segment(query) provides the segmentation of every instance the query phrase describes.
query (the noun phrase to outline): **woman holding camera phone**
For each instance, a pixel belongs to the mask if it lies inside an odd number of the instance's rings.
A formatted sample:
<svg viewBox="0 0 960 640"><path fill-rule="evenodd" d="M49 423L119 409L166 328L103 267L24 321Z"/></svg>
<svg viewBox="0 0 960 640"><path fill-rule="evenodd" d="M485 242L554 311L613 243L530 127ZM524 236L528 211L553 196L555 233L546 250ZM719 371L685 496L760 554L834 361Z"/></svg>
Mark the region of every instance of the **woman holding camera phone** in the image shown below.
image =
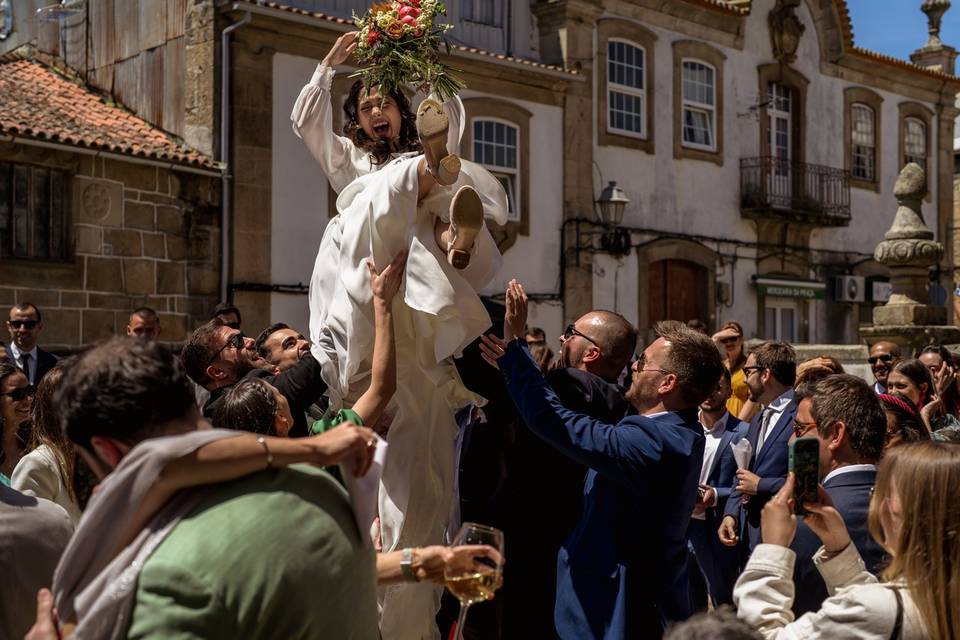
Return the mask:
<svg viewBox="0 0 960 640"><path fill-rule="evenodd" d="M764 543L755 549L733 592L739 616L769 639L803 638L807 640L855 638L950 639L960 638L960 547L960 504L954 498L960 490L960 447L941 443L925 442L905 445L889 450L881 463L868 517L871 534L893 558L879 579L866 571L841 517L821 486L819 504L804 504L810 514L803 519L824 544L813 558L831 594L819 611L806 614L795 620L791 608L794 596L793 569L795 554L789 547L797 528L792 502L795 480L792 473L779 493L764 507L761 524Z"/></svg>

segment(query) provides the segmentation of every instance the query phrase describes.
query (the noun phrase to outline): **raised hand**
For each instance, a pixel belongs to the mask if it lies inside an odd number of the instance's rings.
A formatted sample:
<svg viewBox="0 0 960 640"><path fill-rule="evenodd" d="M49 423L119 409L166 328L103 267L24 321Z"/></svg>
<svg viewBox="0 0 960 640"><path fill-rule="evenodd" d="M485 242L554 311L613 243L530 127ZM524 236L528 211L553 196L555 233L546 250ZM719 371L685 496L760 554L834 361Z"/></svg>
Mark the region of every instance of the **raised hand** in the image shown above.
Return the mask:
<svg viewBox="0 0 960 640"><path fill-rule="evenodd" d="M934 377L935 387L937 398L942 398L945 393L949 390L956 380L957 373L948 363L944 362L940 367Z"/></svg>
<svg viewBox="0 0 960 640"><path fill-rule="evenodd" d="M761 526L762 540L766 543L775 544L785 547L789 547L794 537L796 530L796 517L793 512L793 494L795 482L795 477L793 473L789 473L786 482L780 490L763 508L761 515ZM805 503L805 507L809 506Z"/></svg>
<svg viewBox="0 0 960 640"><path fill-rule="evenodd" d="M804 508L811 513L804 517L804 521L821 540L827 552L833 555L842 551L851 543L851 538L841 515L834 507L829 495L822 485L818 487L819 503L804 503Z"/></svg>
<svg viewBox="0 0 960 640"><path fill-rule="evenodd" d="M352 460L355 466L354 475L358 477L364 476L371 466L376 448L376 436L371 429L359 426L351 422L344 422L324 433L311 438L317 454L315 464L322 466L328 466Z"/></svg>
<svg viewBox="0 0 960 640"><path fill-rule="evenodd" d="M507 346L505 342L501 339L492 334L481 335L481 342L479 346L483 359L494 368L499 369L497 361L505 352Z"/></svg>
<svg viewBox="0 0 960 640"><path fill-rule="evenodd" d="M527 324L528 310L528 300L522 285L518 280L514 279L509 282L506 292L506 309L504 321L504 341L509 342L515 338L523 335Z"/></svg>
<svg viewBox="0 0 960 640"><path fill-rule="evenodd" d="M403 249L382 272L378 272L376 266L371 259L366 262L370 276L372 289L375 300L389 303L399 290L403 277L405 264L407 257L407 251Z"/></svg>
<svg viewBox="0 0 960 640"><path fill-rule="evenodd" d="M344 34L338 38L331 49L327 54L323 61L324 64L329 67L334 67L345 63L357 45L356 41L359 31L352 31Z"/></svg>

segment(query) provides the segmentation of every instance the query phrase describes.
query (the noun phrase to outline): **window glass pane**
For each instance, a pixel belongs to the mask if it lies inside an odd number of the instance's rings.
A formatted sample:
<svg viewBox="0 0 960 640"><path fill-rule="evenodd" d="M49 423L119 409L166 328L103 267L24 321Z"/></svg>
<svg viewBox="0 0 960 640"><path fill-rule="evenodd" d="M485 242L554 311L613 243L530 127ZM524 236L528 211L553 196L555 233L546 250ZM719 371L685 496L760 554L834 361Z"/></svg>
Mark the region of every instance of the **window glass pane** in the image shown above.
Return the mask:
<svg viewBox="0 0 960 640"><path fill-rule="evenodd" d="M13 255L17 257L28 257L28 245L29 231L28 227L29 205L29 171L27 167L15 166L13 180Z"/></svg>
<svg viewBox="0 0 960 640"><path fill-rule="evenodd" d="M609 121L612 128L639 133L643 133L643 97L639 95L632 95L611 91L609 91Z"/></svg>
<svg viewBox="0 0 960 640"><path fill-rule="evenodd" d="M906 118L904 121L904 164L914 162L926 169L926 128L924 123L920 120L916 118Z"/></svg>
<svg viewBox="0 0 960 640"><path fill-rule="evenodd" d="M50 175L48 170L33 168L32 173L32 201L30 207L30 216L32 220L32 257L46 259L50 258L49 249L49 241L50 227L49 223L50 207Z"/></svg>
<svg viewBox="0 0 960 640"><path fill-rule="evenodd" d="M874 126L874 112L870 107L856 102L851 109L851 147L852 151L851 168L851 173L854 177L867 180L875 180L875 149Z"/></svg>
<svg viewBox="0 0 960 640"><path fill-rule="evenodd" d="M12 193L12 185L11 181L12 173L12 169L11 165L0 163L0 257L9 255L11 239L10 234L11 227Z"/></svg>
<svg viewBox="0 0 960 640"><path fill-rule="evenodd" d="M684 142L710 147L713 145L712 124L710 115L707 111L688 108L684 108L683 115L684 119L683 126L683 138Z"/></svg>
<svg viewBox="0 0 960 640"><path fill-rule="evenodd" d="M608 42L608 82L636 89L644 89L643 71L644 61L644 54L643 50L623 42L612 41Z"/></svg>
<svg viewBox="0 0 960 640"><path fill-rule="evenodd" d="M508 220L520 221L519 211L516 205L516 190L515 186L516 176L508 174L498 173L494 172L493 175L501 184L507 194L508 200Z"/></svg>
<svg viewBox="0 0 960 640"><path fill-rule="evenodd" d="M714 106L714 72L712 68L695 61L683 61L682 72L683 99L703 105Z"/></svg>
<svg viewBox="0 0 960 640"><path fill-rule="evenodd" d="M475 119L474 124L475 139L473 144L475 161L481 164L510 169L518 169L517 128L504 123L488 120L480 121Z"/></svg>
<svg viewBox="0 0 960 640"><path fill-rule="evenodd" d="M54 171L51 175L50 216L50 257L54 259L66 259L68 256L66 248L66 196L65 191L66 177L62 172Z"/></svg>

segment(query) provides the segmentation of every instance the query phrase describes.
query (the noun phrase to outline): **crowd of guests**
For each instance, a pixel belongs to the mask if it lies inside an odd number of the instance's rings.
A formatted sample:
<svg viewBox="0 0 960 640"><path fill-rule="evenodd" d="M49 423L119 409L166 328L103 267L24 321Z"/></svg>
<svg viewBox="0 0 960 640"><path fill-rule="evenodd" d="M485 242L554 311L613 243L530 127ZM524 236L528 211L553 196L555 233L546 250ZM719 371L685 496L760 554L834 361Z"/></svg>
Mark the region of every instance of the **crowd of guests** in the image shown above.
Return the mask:
<svg viewBox="0 0 960 640"><path fill-rule="evenodd" d="M504 530L509 554L497 599L474 609L464 631L467 638L960 638L960 363L943 345L926 346L910 359L895 342L876 342L869 347L870 383L849 374L829 355L800 362L792 345L773 341L747 346L742 325L726 321L711 337L702 323L660 322L653 340L638 347L638 331L619 314L595 309L566 327L555 355L541 329L527 326L527 295L515 280L507 288L505 317L457 362L465 379L489 400L460 412L457 521L482 521ZM389 403L397 385L391 304L401 285L403 255L381 272L370 266L376 329L369 385L349 409L329 411L319 365L302 333L282 322L247 337L239 308L222 303L180 349L163 344L159 316L147 307L131 312L125 335L60 360L40 347L42 311L30 303L14 304L6 324L11 337L0 359L0 544L8 588L0 602L0 638L196 637L379 638L376 588L443 582L446 565L496 560L497 550L480 545L379 551L377 532L361 530L345 482L371 469L380 438L390 439ZM789 460L790 444L800 437L818 440L819 500L797 507ZM437 615L437 637L449 631L450 602Z"/></svg>

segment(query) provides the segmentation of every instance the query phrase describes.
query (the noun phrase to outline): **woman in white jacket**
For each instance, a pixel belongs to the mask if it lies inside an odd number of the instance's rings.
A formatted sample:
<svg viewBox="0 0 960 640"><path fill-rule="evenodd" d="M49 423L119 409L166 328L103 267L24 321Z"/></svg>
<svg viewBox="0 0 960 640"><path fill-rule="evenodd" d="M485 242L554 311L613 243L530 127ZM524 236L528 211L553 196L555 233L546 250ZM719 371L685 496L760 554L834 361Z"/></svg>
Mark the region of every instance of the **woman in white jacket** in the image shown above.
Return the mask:
<svg viewBox="0 0 960 640"><path fill-rule="evenodd" d="M960 447L955 444L924 442L904 445L888 450L880 466L869 512L870 532L893 558L880 581L866 570L839 513L834 509L826 492L820 487L821 504L804 504L812 514L803 518L824 544L813 558L831 594L819 611L807 613L795 621L792 613L794 552L788 548L796 530L796 517L792 513L793 474L781 490L763 509L761 525L764 543L756 547L733 592L739 615L768 639L838 640L849 639L957 640L960 636Z"/></svg>
<svg viewBox="0 0 960 640"><path fill-rule="evenodd" d="M356 83L344 106L345 125L342 137L334 132L330 90L336 66L347 61L357 35L349 33L339 39L298 96L291 117L295 133L301 137L338 194L337 215L327 223L314 266L309 295L311 351L321 365L332 409L351 406L369 385L374 333L374 316L366 260L385 265L401 250L408 252L403 289L394 301L398 388L386 412L388 451L381 481L378 504L384 552L443 543L453 501L456 426L454 410L480 400L463 385L452 359L490 326L490 318L476 292L488 284L501 264L501 255L483 221L484 216L505 224L508 209L506 195L498 181L480 165L456 158L465 121L462 103L455 97L442 105L428 98L418 111L417 131L404 95L366 95ZM443 589L430 584L394 585L381 592L381 630L384 640L439 638L434 619ZM457 218L466 212L468 225L460 225ZM457 226L471 227L465 236Z"/></svg>

